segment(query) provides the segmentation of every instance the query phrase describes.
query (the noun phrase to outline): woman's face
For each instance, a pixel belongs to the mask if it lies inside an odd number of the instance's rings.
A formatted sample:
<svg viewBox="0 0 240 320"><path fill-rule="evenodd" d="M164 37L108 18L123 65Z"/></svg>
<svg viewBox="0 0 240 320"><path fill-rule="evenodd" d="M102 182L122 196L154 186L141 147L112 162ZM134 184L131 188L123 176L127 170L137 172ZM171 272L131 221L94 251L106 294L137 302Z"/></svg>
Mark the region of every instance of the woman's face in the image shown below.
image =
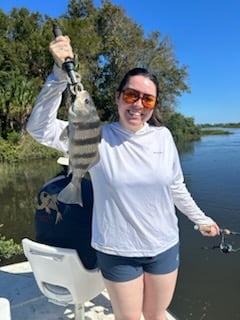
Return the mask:
<svg viewBox="0 0 240 320"><path fill-rule="evenodd" d="M119 121L123 127L127 129L135 132L142 128L145 122L151 118L154 109L144 108L142 101L143 94L150 95L156 97L156 87L153 81L148 78L141 75L137 75L131 77L126 85L123 89L123 91L127 88L137 90L140 94L140 98L136 102L130 103L126 103L123 99L123 92L117 92L116 95L116 101L118 108L119 117Z"/></svg>

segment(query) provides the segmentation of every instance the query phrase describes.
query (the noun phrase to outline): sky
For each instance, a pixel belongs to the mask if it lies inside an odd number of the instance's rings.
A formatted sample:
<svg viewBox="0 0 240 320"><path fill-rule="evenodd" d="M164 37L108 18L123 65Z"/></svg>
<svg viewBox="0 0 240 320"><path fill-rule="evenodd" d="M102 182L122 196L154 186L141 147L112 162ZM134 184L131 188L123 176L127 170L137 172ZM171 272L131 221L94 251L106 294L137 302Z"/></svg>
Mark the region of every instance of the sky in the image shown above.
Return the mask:
<svg viewBox="0 0 240 320"><path fill-rule="evenodd" d="M176 111L181 113L186 117L193 117L196 124L240 122L240 15L240 0L234 0L137 0L111 0L113 4L121 5L124 9L127 16L131 18L144 29L146 37L152 31L159 31L163 37L167 36L171 40L179 67L187 64L189 76L187 82L190 87L191 91L178 98ZM0 0L0 8L7 14L14 8L26 7L32 12L39 12L56 18L67 11L68 0L49 1L43 0ZM96 5L100 6L101 0L94 0Z"/></svg>

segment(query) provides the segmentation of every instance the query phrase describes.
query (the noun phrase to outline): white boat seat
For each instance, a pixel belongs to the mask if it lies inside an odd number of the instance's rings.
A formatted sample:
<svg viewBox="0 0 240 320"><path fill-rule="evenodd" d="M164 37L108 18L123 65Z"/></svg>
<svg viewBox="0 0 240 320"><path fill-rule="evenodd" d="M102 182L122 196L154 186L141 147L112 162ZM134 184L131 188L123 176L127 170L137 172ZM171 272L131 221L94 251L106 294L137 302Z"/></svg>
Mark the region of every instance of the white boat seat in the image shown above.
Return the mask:
<svg viewBox="0 0 240 320"><path fill-rule="evenodd" d="M50 246L38 243L29 239L25 238L22 241L24 253L30 264L36 281L41 292L47 297L50 302L60 305L75 304L75 319L80 320L84 319L84 303L89 300L94 298L104 290L104 285L102 275L98 269L93 269L89 270L84 267L75 249L69 249Z"/></svg>

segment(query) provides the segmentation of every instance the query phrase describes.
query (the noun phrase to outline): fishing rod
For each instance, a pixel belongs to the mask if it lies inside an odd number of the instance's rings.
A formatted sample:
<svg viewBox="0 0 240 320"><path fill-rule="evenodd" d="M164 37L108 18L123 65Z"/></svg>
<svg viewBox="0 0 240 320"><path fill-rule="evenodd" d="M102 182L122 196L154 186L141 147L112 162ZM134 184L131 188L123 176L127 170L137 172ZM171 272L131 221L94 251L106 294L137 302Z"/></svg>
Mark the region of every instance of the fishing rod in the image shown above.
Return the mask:
<svg viewBox="0 0 240 320"><path fill-rule="evenodd" d="M240 235L240 232L233 231L228 229L220 229L220 243L217 245L210 247L203 247L203 249L221 249L219 250L223 253L227 253L236 252L240 251L240 247L236 248L233 248L232 244L226 242L226 240L225 236L234 235ZM196 226L195 224L194 229L196 230L208 232L209 231L209 227L207 226Z"/></svg>
<svg viewBox="0 0 240 320"><path fill-rule="evenodd" d="M73 85L75 85L79 82L77 79L75 71L75 64L74 60L69 57L67 57L62 65L62 69L67 72L68 75L71 81L72 86ZM54 23L53 26L53 33L55 37L55 38L63 34L62 33L62 32L58 25Z"/></svg>

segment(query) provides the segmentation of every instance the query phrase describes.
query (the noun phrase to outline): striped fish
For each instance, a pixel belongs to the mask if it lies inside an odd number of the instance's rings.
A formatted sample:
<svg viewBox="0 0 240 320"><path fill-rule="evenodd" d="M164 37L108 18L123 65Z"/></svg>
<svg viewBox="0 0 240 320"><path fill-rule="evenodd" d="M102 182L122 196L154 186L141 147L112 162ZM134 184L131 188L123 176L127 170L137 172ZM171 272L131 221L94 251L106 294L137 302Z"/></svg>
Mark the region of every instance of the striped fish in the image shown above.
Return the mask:
<svg viewBox="0 0 240 320"><path fill-rule="evenodd" d="M92 98L86 90L77 91L74 101L70 107L68 113L68 127L67 127L69 143L69 162L70 170L72 173L72 177L71 182L58 194L58 200L65 203L74 203L83 206L81 187L81 180L88 170L99 161L98 144L101 137L101 131L100 120ZM61 136L67 134L63 132Z"/></svg>

